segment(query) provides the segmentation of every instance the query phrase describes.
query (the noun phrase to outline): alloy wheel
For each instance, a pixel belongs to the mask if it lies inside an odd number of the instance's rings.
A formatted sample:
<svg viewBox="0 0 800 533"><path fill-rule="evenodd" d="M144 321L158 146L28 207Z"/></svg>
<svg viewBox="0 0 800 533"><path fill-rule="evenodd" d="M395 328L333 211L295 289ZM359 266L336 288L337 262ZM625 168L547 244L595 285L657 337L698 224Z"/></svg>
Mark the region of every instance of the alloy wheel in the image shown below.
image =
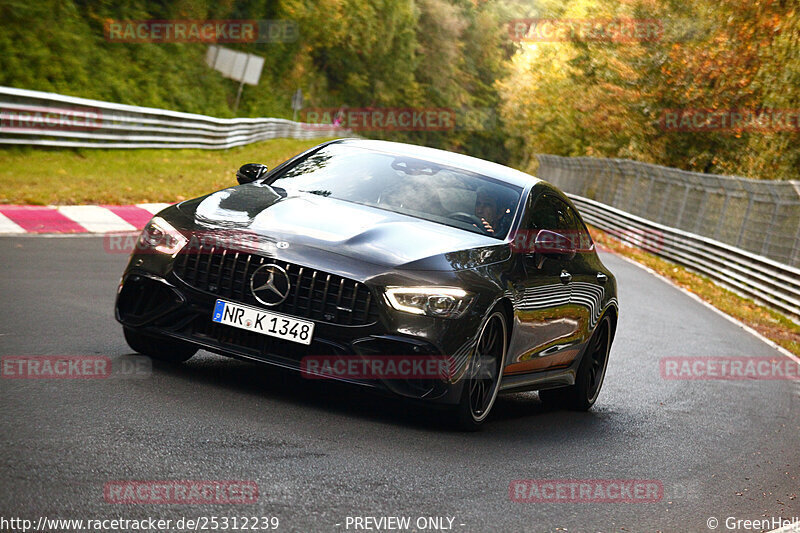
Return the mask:
<svg viewBox="0 0 800 533"><path fill-rule="evenodd" d="M470 414L475 422L480 422L485 419L492 407L498 392L503 359L507 346L507 332L504 314L496 310L484 324L477 342L469 373L468 390Z"/></svg>

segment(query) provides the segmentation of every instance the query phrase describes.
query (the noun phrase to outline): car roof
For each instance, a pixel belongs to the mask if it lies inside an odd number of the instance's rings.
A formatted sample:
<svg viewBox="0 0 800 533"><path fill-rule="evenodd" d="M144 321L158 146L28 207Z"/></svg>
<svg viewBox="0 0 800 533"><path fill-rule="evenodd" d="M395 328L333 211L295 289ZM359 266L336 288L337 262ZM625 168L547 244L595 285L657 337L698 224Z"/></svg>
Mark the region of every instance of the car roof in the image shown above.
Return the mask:
<svg viewBox="0 0 800 533"><path fill-rule="evenodd" d="M506 166L470 156L433 148L397 142L353 138L355 139L341 139L333 142L355 146L360 148L413 157L447 165L484 175L525 189L542 181L533 176Z"/></svg>

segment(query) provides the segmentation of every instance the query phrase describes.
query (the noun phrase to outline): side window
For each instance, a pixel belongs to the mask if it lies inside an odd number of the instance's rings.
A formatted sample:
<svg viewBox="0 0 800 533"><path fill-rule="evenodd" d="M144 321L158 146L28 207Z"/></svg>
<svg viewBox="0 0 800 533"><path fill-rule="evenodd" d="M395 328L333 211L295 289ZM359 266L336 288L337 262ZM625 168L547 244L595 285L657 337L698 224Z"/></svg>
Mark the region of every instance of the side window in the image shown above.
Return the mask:
<svg viewBox="0 0 800 533"><path fill-rule="evenodd" d="M585 226L575 211L571 207L559 200L563 207L563 211L566 218L566 225L563 227L568 230L569 237L578 249L585 251L591 249L593 242Z"/></svg>
<svg viewBox="0 0 800 533"><path fill-rule="evenodd" d="M529 224L529 229L535 230L544 229L555 231L563 231L566 227L567 219L564 208L568 206L553 196L545 193L540 196L535 202L532 209Z"/></svg>
<svg viewBox="0 0 800 533"><path fill-rule="evenodd" d="M532 209L528 229L533 230L546 229L560 233L570 238L579 249L584 250L590 249L593 243L589 234L584 225L574 210L559 198L551 194L543 193L536 201Z"/></svg>

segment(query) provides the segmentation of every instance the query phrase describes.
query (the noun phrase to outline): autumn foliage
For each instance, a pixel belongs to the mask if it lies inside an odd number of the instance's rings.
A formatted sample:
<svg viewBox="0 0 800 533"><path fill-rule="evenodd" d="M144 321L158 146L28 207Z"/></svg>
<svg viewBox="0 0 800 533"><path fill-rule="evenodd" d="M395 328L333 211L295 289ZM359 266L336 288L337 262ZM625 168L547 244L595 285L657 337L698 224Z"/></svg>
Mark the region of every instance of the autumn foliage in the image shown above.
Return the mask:
<svg viewBox="0 0 800 533"><path fill-rule="evenodd" d="M741 127L689 131L664 128L661 119L665 110L739 110L750 113L800 110L800 13L794 2L777 0L698 0L694 2L614 1L573 0L556 8L546 15L564 17L658 19L665 29L661 39L619 43L597 42L522 43L511 61L511 74L497 83L502 99L501 113L514 155L524 163L530 163L534 153L628 158L698 171L731 174L767 179L795 179L800 177L800 138L797 127L781 129Z"/></svg>

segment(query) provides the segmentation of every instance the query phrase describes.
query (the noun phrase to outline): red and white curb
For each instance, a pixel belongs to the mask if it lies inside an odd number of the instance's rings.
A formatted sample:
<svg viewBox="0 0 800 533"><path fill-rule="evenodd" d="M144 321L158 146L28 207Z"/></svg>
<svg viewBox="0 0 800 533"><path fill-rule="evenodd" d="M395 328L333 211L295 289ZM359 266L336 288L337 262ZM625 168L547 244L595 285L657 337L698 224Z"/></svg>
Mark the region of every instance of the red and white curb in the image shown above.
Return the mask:
<svg viewBox="0 0 800 533"><path fill-rule="evenodd" d="M167 203L144 203L142 204L120 206L110 205L44 206L12 205L0 205L0 234L51 234L133 232L142 229L154 214L171 205Z"/></svg>

